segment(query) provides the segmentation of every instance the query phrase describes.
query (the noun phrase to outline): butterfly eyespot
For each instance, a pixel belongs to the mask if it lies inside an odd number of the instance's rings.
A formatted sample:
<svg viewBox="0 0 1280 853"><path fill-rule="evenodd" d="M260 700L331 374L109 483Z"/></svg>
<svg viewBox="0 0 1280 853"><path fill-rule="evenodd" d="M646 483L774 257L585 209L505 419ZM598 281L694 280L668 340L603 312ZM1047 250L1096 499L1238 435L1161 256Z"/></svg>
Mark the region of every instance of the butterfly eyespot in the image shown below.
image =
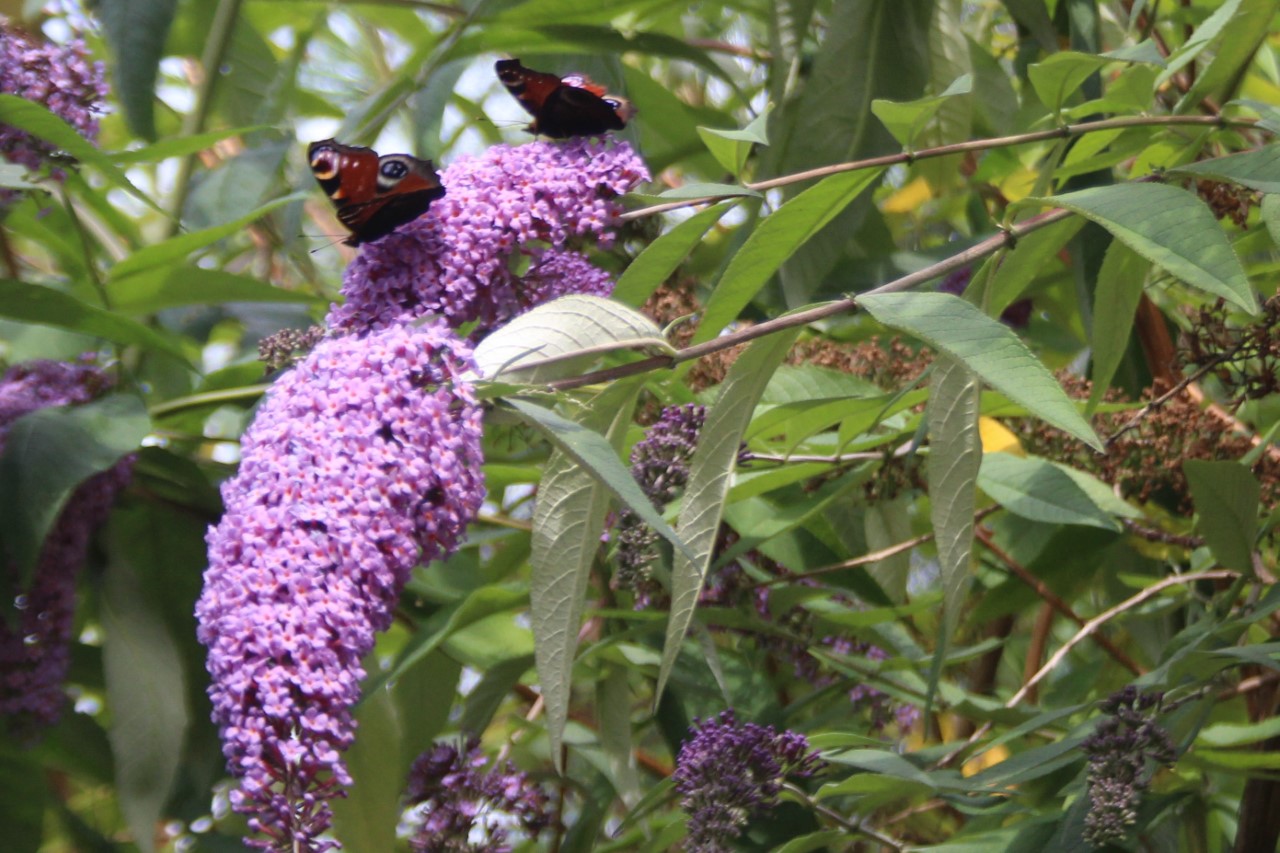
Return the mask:
<svg viewBox="0 0 1280 853"><path fill-rule="evenodd" d="M403 178L408 172L408 168L406 164L398 160L393 160L383 163L380 167L380 173L382 177L398 180Z"/></svg>

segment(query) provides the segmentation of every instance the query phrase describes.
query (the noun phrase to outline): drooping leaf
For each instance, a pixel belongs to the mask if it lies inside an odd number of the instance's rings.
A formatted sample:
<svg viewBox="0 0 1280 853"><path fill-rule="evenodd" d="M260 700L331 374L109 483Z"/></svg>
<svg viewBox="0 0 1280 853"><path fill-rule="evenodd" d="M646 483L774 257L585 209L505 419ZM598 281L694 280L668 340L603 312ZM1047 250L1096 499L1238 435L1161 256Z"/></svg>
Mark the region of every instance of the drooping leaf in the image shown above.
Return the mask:
<svg viewBox="0 0 1280 853"><path fill-rule="evenodd" d="M108 701L113 712L108 733L115 761L116 789L121 806L139 847L146 852L155 850L155 827L164 811L182 759L182 749L189 721L182 665L161 614L154 610L152 600L145 595L133 568L122 560L125 548L112 548L113 559L106 573L103 589L102 625L106 635L103 656Z"/></svg>
<svg viewBox="0 0 1280 853"><path fill-rule="evenodd" d="M122 456L136 450L150 429L150 421L140 399L131 395L113 394L78 406L39 409L16 420L8 427L4 451L0 458L0 532L9 559L14 560L24 578L34 565L45 538L75 488L88 478L112 467Z"/></svg>
<svg viewBox="0 0 1280 853"><path fill-rule="evenodd" d="M695 343L711 339L733 320L794 252L880 177L881 169L866 169L829 176L785 204L762 221L732 259L707 303L699 329L694 338Z"/></svg>
<svg viewBox="0 0 1280 853"><path fill-rule="evenodd" d="M1244 466L1235 462L1188 459L1182 463L1197 513L1197 530L1205 539L1216 559L1226 567L1245 573L1252 572L1252 553L1258 525L1260 486L1255 476Z"/></svg>
<svg viewBox="0 0 1280 853"><path fill-rule="evenodd" d="M474 356L478 370L484 378L540 383L579 371L581 364L607 352L623 349L638 349L670 353L675 352L652 320L632 308L602 297L583 295L571 295L543 304L519 316L485 338L475 349Z"/></svg>
<svg viewBox="0 0 1280 853"><path fill-rule="evenodd" d="M967 74L956 78L941 94L911 101L898 103L882 99L872 101L872 110L875 115L905 148L912 148L917 137L929 122L948 101L955 97L967 95L972 91L972 76Z"/></svg>
<svg viewBox="0 0 1280 853"><path fill-rule="evenodd" d="M51 288L7 279L0 279L0 315L16 320L61 328L126 345L135 345L167 354L183 362L187 360L180 345L169 337L137 322L83 302L74 297Z"/></svg>
<svg viewBox="0 0 1280 853"><path fill-rule="evenodd" d="M1055 257L1084 224L1080 220L1072 217L1034 231L1020 238L1014 247L1000 257L997 267L988 285L984 305L987 315L998 316L1023 294L1028 285L1048 268Z"/></svg>
<svg viewBox="0 0 1280 853"><path fill-rule="evenodd" d="M530 560L532 571L530 591L532 629L535 637L535 659L547 715L547 727L553 756L561 755L560 745L568 715L574 657L576 653L584 598L591 570L600 549L600 538L609 504L608 489L594 473L562 449L554 453L545 465L535 505ZM585 417L584 428L594 427L606 431L605 451L616 460L617 444L629 424L639 386L634 383L616 383L597 398ZM653 515L653 507L642 493L640 497Z"/></svg>
<svg viewBox="0 0 1280 853"><path fill-rule="evenodd" d="M82 136L63 119L39 104L14 95L0 93L0 124L12 125L54 145L78 161L92 166L113 184L125 190L154 209L163 213L151 198L131 182L122 170L117 167L110 157Z"/></svg>
<svg viewBox="0 0 1280 853"><path fill-rule="evenodd" d="M734 363L720 389L716 402L707 412L696 449L690 461L690 472L682 502L678 525L681 537L688 543L688 551L677 550L672 572L671 605L656 693L660 699L691 622L717 537L732 474L742 437L757 402L772 375L799 333L798 328L777 333L754 342Z"/></svg>
<svg viewBox="0 0 1280 853"><path fill-rule="evenodd" d="M1061 109L1072 95L1077 93L1086 80L1107 64L1108 60L1102 57L1071 51L1060 51L1029 67L1028 76L1041 102L1054 111Z"/></svg>
<svg viewBox="0 0 1280 853"><path fill-rule="evenodd" d="M545 408L518 398L511 398L506 401L526 422L535 427L547 437L555 447L586 469L629 509L675 546L678 551L687 552L690 548L653 507L629 471L618 458L617 452L601 434Z"/></svg>
<svg viewBox="0 0 1280 853"><path fill-rule="evenodd" d="M1150 262L1119 240L1114 240L1108 248L1097 278L1094 309L1092 384L1089 405L1090 412L1101 402L1124 355L1132 329L1135 312L1141 299Z"/></svg>
<svg viewBox="0 0 1280 853"><path fill-rule="evenodd" d="M110 271L111 281L115 282L156 267L168 265L184 260L193 252L233 235L243 232L248 225L287 204L305 199L306 194L296 193L272 201L231 222L198 231L186 233L144 247L114 265Z"/></svg>
<svg viewBox="0 0 1280 853"><path fill-rule="evenodd" d="M931 382L931 394L926 412L931 446L925 471L929 485L932 522L936 538L943 590L943 614L938 641L930 670L928 695L932 699L958 620L970 574L977 481L982 458L978 421L980 383L966 364L952 357L940 355Z"/></svg>
<svg viewBox="0 0 1280 853"><path fill-rule="evenodd" d="M860 297L857 304L883 324L910 333L961 361L984 381L1038 417L1099 449L1103 446L1096 434L1052 375L1011 330L960 298L944 293L886 293Z"/></svg>
<svg viewBox="0 0 1280 853"><path fill-rule="evenodd" d="M698 126L698 133L710 151L720 164L734 176L739 176L753 146L757 144L768 145L766 126L770 109L766 108L745 127L741 129L727 130Z"/></svg>
<svg viewBox="0 0 1280 853"><path fill-rule="evenodd" d="M155 86L160 60L164 54L165 43L177 6L176 0L99 0L97 7L108 41L115 55L115 72L113 82L131 128L141 137L153 141L157 136L154 118Z"/></svg>
<svg viewBox="0 0 1280 853"><path fill-rule="evenodd" d="M1254 316L1258 310L1255 296L1238 258L1209 208L1191 193L1175 187L1160 184L1140 183L1096 187L1046 199L1028 200L1069 209L1099 224L1132 249L1176 278L1216 296L1221 296Z"/></svg>

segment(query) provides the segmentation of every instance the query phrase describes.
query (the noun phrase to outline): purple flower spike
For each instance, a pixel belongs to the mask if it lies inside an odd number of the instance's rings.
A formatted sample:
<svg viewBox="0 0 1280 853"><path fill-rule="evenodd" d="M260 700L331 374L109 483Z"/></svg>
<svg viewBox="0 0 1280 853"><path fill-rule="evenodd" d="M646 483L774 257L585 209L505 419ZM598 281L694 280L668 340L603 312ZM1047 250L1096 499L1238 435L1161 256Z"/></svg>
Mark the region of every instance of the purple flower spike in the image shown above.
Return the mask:
<svg viewBox="0 0 1280 853"><path fill-rule="evenodd" d="M274 385L243 439L243 458L238 474L223 486L226 515L208 534L210 562L197 612L200 641L209 647L210 693L230 772L241 780L231 802L265 838L248 842L258 847L313 851L331 850L337 843L317 837L330 825L329 800L351 781L340 756L355 737L351 708L359 697L362 658L373 648L375 633L389 627L400 591L414 565L449 556L483 500L480 412L469 386L455 378L470 365L470 351L442 322L390 326L372 334L326 340Z"/></svg>
<svg viewBox="0 0 1280 853"><path fill-rule="evenodd" d="M108 94L102 62L90 62L84 43L78 40L65 45L48 44L36 45L0 19L0 93L14 95L47 107L89 140L97 139L100 104ZM0 157L34 171L39 170L55 151L55 147L14 127L0 124ZM16 197L17 191L0 190L0 206ZM55 168L51 174L60 179L62 173Z"/></svg>
<svg viewBox="0 0 1280 853"><path fill-rule="evenodd" d="M135 457L130 456L81 484L68 500L41 548L30 588L19 597L14 624L0 619L0 717L19 740L32 741L42 728L57 722L66 700L61 686L68 672L75 605L75 577L85 562L92 533L106 518L118 494L129 482ZM111 386L110 379L96 367L51 361L36 361L14 367L0 381L0 451L2 453L11 423L23 415L43 408L89 402ZM15 579L16 566L0 566Z"/></svg>
<svg viewBox="0 0 1280 853"><path fill-rule="evenodd" d="M571 293L607 293L612 287L607 274L590 266L583 255L563 250L568 242L588 235L607 247L621 207L616 198L649 178L647 169L629 145L611 140L577 139L564 144L536 142L518 146L496 145L478 156L459 158L440 174L448 193L419 219L364 247L346 271L342 290L347 302L331 311L327 325L339 329L368 329L430 314L443 316L452 327L478 320L482 330L498 325L538 302L522 291L532 279L533 290L550 298ZM519 255L527 256L529 272L521 278L512 270Z"/></svg>
<svg viewBox="0 0 1280 853"><path fill-rule="evenodd" d="M410 807L409 820L414 827L409 847L416 853L451 851L458 853L500 853L511 849L507 842L509 828L517 826L529 837L534 837L550 823L550 804L545 792L524 773L516 770L509 762L483 769L488 762L475 739L471 739L463 750L446 743L438 744L418 757L411 768L406 798Z"/></svg>
<svg viewBox="0 0 1280 853"><path fill-rule="evenodd" d="M694 722L692 737L682 745L672 778L683 808L690 815L684 850L690 853L718 853L729 850L729 843L739 835L751 819L776 805L786 776L809 777L825 765L809 748L807 738L791 731L778 732L772 727L750 723L740 724L730 709L715 718Z"/></svg>

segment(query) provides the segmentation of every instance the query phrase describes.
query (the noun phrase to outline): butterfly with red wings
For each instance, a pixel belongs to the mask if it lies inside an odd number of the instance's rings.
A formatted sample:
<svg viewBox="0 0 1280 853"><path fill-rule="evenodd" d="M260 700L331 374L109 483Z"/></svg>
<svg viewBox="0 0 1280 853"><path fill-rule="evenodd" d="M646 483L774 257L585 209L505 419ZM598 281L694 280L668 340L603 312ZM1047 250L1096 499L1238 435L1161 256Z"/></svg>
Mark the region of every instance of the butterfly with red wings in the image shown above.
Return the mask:
<svg viewBox="0 0 1280 853"><path fill-rule="evenodd" d="M534 119L526 128L529 132L553 138L600 135L610 130L621 130L635 114L635 109L629 101L607 93L605 88L580 75L564 77L525 68L517 58L499 60L494 66L500 81Z"/></svg>
<svg viewBox="0 0 1280 853"><path fill-rule="evenodd" d="M426 212L432 202L444 196L445 192L431 161L404 154L379 155L370 148L345 145L329 139L309 144L308 158L313 174L334 205L339 219L352 233L343 243L354 246L381 238Z"/></svg>

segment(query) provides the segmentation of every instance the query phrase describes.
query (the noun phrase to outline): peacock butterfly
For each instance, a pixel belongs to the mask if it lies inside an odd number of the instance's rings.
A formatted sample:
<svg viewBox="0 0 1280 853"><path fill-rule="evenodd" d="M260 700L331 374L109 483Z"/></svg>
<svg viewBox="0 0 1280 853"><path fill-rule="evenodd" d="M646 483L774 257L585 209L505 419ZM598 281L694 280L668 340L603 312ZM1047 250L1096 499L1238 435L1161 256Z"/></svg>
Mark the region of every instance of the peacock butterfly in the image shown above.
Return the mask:
<svg viewBox="0 0 1280 853"><path fill-rule="evenodd" d="M499 60L494 67L500 81L534 119L526 128L529 132L555 138L598 135L610 130L621 130L635 114L635 109L629 101L607 93L605 88L580 75L561 78L553 74L528 69L516 58Z"/></svg>
<svg viewBox="0 0 1280 853"><path fill-rule="evenodd" d="M313 174L336 208L338 218L352 233L343 243L354 246L381 238L424 213L433 201L445 196L445 191L431 162L405 154L379 155L371 148L345 145L328 139L311 143L308 148L308 159Z"/></svg>

